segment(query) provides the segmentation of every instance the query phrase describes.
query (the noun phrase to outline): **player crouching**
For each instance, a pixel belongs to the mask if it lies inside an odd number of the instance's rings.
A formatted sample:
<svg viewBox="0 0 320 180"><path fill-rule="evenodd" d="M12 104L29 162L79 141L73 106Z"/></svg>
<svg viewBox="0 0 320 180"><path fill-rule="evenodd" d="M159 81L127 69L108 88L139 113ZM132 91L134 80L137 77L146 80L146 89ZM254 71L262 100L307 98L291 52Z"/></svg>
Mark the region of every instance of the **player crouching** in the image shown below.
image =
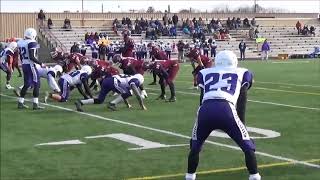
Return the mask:
<svg viewBox="0 0 320 180"><path fill-rule="evenodd" d="M4 71L7 74L6 79L6 89L13 89L15 88L10 85L11 76L12 78L13 68L13 64L14 54L17 49L17 43L15 42L11 42L7 48L2 51L0 55L1 59L0 69Z"/></svg>
<svg viewBox="0 0 320 180"><path fill-rule="evenodd" d="M79 91L81 95L83 95L85 99L92 98L91 92L89 87L88 82L89 77L92 72L92 68L90 66L86 65L81 68L81 70L76 70L68 74L65 74L60 78L58 82L60 90L61 90L59 94L55 93L51 93L46 95L45 99L51 98L52 99L59 102L65 102L68 100L70 91L76 86ZM84 93L82 89L82 84L83 85L85 89Z"/></svg>
<svg viewBox="0 0 320 180"><path fill-rule="evenodd" d="M102 104L104 101L108 93L111 91L121 94L121 98L118 98L109 104L108 108L112 110L116 110L116 109L115 105L123 100L128 105L126 106L131 107L126 99L132 95L130 91L131 89L136 96L142 109L146 111L146 108L144 104L143 99L138 89L138 88L142 83L143 85L144 80L143 76L141 74L137 74L132 76L124 75L115 75L111 77L107 77L102 80L101 86L101 90L99 94L98 98L94 98L83 100L79 100L75 103L77 111L83 112L82 106L88 104Z"/></svg>

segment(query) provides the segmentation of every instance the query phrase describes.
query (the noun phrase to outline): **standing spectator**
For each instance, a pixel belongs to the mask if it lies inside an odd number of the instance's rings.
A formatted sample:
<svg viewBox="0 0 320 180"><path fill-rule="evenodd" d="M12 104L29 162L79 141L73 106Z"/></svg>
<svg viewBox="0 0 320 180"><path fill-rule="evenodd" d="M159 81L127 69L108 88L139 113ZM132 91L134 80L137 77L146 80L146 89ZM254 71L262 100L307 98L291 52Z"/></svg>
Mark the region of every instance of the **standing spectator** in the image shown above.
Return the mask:
<svg viewBox="0 0 320 180"><path fill-rule="evenodd" d="M99 48L96 43L95 40L91 45L92 57L93 59L97 59L98 57L98 52Z"/></svg>
<svg viewBox="0 0 320 180"><path fill-rule="evenodd" d="M297 32L298 30L298 35L301 33L302 29L302 25L299 20L298 22L297 20L296 26Z"/></svg>
<svg viewBox="0 0 320 180"><path fill-rule="evenodd" d="M262 50L261 55L262 60L268 60L268 54L270 50L270 46L268 42L267 43L267 39L266 39L263 44L261 50Z"/></svg>
<svg viewBox="0 0 320 180"><path fill-rule="evenodd" d="M107 48L105 44L103 43L102 42L99 46L99 59L104 60L106 60Z"/></svg>
<svg viewBox="0 0 320 180"><path fill-rule="evenodd" d="M203 54L204 55L207 57L209 56L208 52L209 54L210 44L209 45L208 40L204 40L206 41L202 44Z"/></svg>
<svg viewBox="0 0 320 180"><path fill-rule="evenodd" d="M257 27L254 32L254 36L255 38L259 38L259 32L258 27Z"/></svg>
<svg viewBox="0 0 320 180"><path fill-rule="evenodd" d="M255 27L256 25L256 21L254 17L251 21L251 25Z"/></svg>
<svg viewBox="0 0 320 180"><path fill-rule="evenodd" d="M245 40L241 40L241 42L239 44L240 56L240 60L245 60L245 56L246 44L244 41Z"/></svg>
<svg viewBox="0 0 320 180"><path fill-rule="evenodd" d="M255 31L253 27L250 27L249 32L249 38L251 39L255 39Z"/></svg>
<svg viewBox="0 0 320 180"><path fill-rule="evenodd" d="M38 14L38 19L40 28L41 26L42 28L45 20L45 15L42 9L41 9L39 13Z"/></svg>
<svg viewBox="0 0 320 180"><path fill-rule="evenodd" d="M178 54L178 58L179 62L185 62L184 57L184 47L185 45L182 40L179 40L178 45L177 43Z"/></svg>
<svg viewBox="0 0 320 180"><path fill-rule="evenodd" d="M171 55L172 49L171 44L169 42L165 45L164 49L165 47L165 51L168 59L171 59Z"/></svg>
<svg viewBox="0 0 320 180"><path fill-rule="evenodd" d="M107 47L107 59L108 61L112 60L113 56L114 58L115 52L115 45L112 43L110 43Z"/></svg>
<svg viewBox="0 0 320 180"><path fill-rule="evenodd" d="M52 29L53 25L53 23L51 19L52 18L48 18L48 22L47 23L48 29Z"/></svg>
<svg viewBox="0 0 320 180"><path fill-rule="evenodd" d="M164 26L168 25L168 17L166 13L165 14L163 17L163 24Z"/></svg>
<svg viewBox="0 0 320 180"><path fill-rule="evenodd" d="M71 47L70 52L71 53L80 53L80 43L78 42L74 42L74 45Z"/></svg>
<svg viewBox="0 0 320 180"><path fill-rule="evenodd" d="M89 36L89 32L86 32L85 35L85 41L86 43L88 39L90 35ZM88 42L87 44L89 44Z"/></svg>
<svg viewBox="0 0 320 180"><path fill-rule="evenodd" d="M211 45L210 43L211 53L211 58L214 57L216 57L216 53L217 45L215 40L213 38Z"/></svg>
<svg viewBox="0 0 320 180"><path fill-rule="evenodd" d="M84 57L86 54L86 52L87 48L83 43L81 46L80 52Z"/></svg>
<svg viewBox="0 0 320 180"><path fill-rule="evenodd" d="M179 18L178 20L178 18L177 14L174 14L173 18L172 16L172 21L175 27L176 26L177 26Z"/></svg>

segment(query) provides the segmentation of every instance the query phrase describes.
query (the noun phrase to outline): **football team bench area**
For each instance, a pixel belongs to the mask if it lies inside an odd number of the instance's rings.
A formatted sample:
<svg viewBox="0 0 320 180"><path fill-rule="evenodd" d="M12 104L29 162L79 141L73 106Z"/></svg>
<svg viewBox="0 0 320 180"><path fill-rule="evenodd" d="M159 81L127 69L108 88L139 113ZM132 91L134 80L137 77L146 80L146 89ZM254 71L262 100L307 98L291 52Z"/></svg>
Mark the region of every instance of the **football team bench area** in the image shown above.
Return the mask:
<svg viewBox="0 0 320 180"><path fill-rule="evenodd" d="M199 91L190 88L192 83L191 65L187 64L180 64L180 70L175 82L177 101L173 103L169 103L156 99L160 91L157 86L145 85L149 96L145 101L148 111L140 110L138 103L134 98L129 99L134 108L129 109L124 105L119 105L118 111L110 111L107 107L107 103L102 105L88 106L85 112L77 112L73 103L82 96L77 92L73 91L70 99L65 103L50 102L42 105L46 107L44 111L18 110L16 97L11 90L5 89L5 76L1 71L1 179L179 179L183 179L185 174L189 149L189 140L199 102ZM258 61L241 62L238 66L250 69L254 74L254 83L248 95L247 116L246 124L250 135L254 140L257 147L256 153L260 173L264 179L277 180L287 179L294 180L309 179L316 180L320 175L320 145L319 140L320 92L319 73L320 61L313 59L262 62ZM209 136L200 156L200 163L197 173L198 179L247 179L247 171L244 165L242 152L232 140L225 134L221 132L214 132ZM11 85L17 87L21 85L22 80L15 71ZM40 97L41 102L45 91L49 89L46 82L42 82ZM144 82L152 82L152 76L146 73ZM113 100L112 96L107 96L106 101ZM27 94L26 99L32 98L32 94Z"/></svg>

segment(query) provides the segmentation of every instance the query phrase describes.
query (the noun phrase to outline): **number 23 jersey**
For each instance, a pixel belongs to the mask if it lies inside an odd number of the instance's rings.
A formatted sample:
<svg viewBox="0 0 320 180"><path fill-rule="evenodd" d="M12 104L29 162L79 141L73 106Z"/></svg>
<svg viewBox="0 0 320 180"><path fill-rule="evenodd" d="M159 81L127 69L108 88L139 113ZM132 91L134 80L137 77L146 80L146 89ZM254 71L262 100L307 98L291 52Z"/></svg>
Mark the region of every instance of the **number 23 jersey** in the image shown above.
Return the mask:
<svg viewBox="0 0 320 180"><path fill-rule="evenodd" d="M253 75L248 69L242 68L218 67L214 67L210 68L202 69L198 75L198 86L204 90L203 98L202 102L209 99L224 99L234 104L235 105L239 96L241 87L245 85L249 88L251 87L253 79Z"/></svg>

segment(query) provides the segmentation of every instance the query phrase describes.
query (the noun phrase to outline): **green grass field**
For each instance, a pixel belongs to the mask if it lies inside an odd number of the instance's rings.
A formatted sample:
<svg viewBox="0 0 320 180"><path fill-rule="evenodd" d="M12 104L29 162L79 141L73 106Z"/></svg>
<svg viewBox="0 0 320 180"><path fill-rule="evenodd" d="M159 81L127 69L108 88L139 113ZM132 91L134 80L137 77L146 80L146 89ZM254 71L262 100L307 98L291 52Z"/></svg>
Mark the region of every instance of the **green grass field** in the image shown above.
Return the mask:
<svg viewBox="0 0 320 180"><path fill-rule="evenodd" d="M117 112L112 112L106 108L106 104L98 105L84 106L85 113L75 112L74 101L80 97L76 90L71 93L71 99L66 103L49 102L44 111L18 110L16 99L11 91L4 89L5 79L5 74L1 71L1 180L16 180L20 179L43 180L81 179L85 180L116 179L183 179L186 171L189 139L193 125L199 101L198 91L190 89L192 85L191 66L187 64L182 64L176 81L177 103L171 103L155 100L159 93L158 86L146 86L149 97L146 101L147 111L141 111L134 97L130 101L134 107L128 110L123 103ZM305 60L291 61L281 61L263 62L257 61L243 62L239 65L253 71L255 75L255 82L249 93L249 100L247 110L247 126L270 130L280 133L279 137L260 139L255 139L258 153L257 157L260 168L260 173L264 180L318 180L320 176L320 78L320 60ZM198 168L198 179L236 180L243 180L248 178L242 152L232 148L237 146L229 139L218 137L208 137L210 142L206 143L200 156L200 164ZM138 148L142 146L109 137L94 138L90 139L84 137L102 135L112 135L120 133L161 144L179 146L137 150L128 150L132 148ZM37 146L35 144L61 141L78 140L85 143L76 145ZM17 78L17 72L13 78L12 85L17 86L21 85L22 79ZM48 90L47 83L43 80L41 92L43 97L44 91ZM151 75L145 74L145 84L151 82ZM251 136L262 137L260 133L250 132ZM114 97L108 97L106 101L110 101Z"/></svg>

